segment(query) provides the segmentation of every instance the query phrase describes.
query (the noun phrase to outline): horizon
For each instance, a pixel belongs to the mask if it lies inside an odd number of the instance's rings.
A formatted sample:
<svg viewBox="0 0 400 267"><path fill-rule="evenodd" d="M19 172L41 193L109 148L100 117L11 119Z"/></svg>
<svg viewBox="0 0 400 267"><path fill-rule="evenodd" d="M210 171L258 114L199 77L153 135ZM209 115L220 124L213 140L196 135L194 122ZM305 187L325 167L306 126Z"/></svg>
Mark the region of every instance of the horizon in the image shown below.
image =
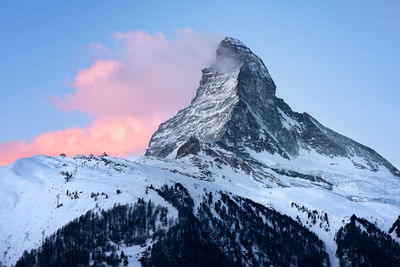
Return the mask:
<svg viewBox="0 0 400 267"><path fill-rule="evenodd" d="M1 122L4 128L0 135L0 165L9 164L17 158L43 153L52 155L65 154L100 154L105 151L111 155L128 158L144 152L150 137L160 124L189 103L194 96L200 79L201 70L213 61L217 40L227 36L239 39L263 60L277 87L277 96L284 99L295 112L306 112L331 129L375 150L396 167L400 167L400 156L395 148L400 147L398 138L400 106L396 102L400 94L397 89L400 79L395 71L400 54L397 48L400 43L400 37L397 29L400 23L395 11L400 5L394 1L384 6L369 2L354 2L346 5L344 1L331 5L314 4L313 9L300 6L258 2L244 10L233 5L215 4L208 21L193 15L207 11L203 6L177 5L178 18L170 15L167 24L164 19L163 6L153 9L145 4L126 3L118 7L99 3L94 6L88 2L81 5L76 2L57 5L51 3L20 6L9 2L3 4L0 28L7 40L0 45L0 71L3 82L2 115ZM244 16L246 20L236 21L234 15L267 12L270 17ZM150 12L161 19L152 22L143 17ZM73 20L66 19L74 12L79 13ZM220 16L227 7L231 15ZM94 23L103 17L101 25ZM131 19L131 12L138 16Z"/></svg>

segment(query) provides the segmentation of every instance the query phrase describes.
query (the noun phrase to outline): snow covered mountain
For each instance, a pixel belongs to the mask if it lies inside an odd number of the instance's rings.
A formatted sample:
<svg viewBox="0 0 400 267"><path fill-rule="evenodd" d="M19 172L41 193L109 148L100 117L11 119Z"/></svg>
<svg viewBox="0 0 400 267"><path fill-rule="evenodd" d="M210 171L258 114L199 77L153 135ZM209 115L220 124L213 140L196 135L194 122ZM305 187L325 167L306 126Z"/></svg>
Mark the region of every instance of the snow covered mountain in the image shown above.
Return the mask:
<svg viewBox="0 0 400 267"><path fill-rule="evenodd" d="M286 159L293 159L305 152L313 152L331 159L345 158L357 168L376 172L383 169L391 172L393 176L400 177L400 171L373 150L333 131L324 126L307 113L296 113L281 99L275 97L276 87L262 60L254 54L241 41L231 38L225 38L218 47L215 64L204 70L196 96L188 107L180 111L176 116L162 124L151 139L145 155L152 156L173 158L182 156L183 149L179 150L187 141L194 143L197 138L200 142L213 146L213 155L218 149L225 150L246 161L254 159L248 150L256 152L267 152L271 154L277 154Z"/></svg>
<svg viewBox="0 0 400 267"><path fill-rule="evenodd" d="M230 266L347 266L351 263L373 266L380 265L395 266L400 264L399 226L400 204L400 173L396 168L374 151L325 127L308 114L295 113L283 100L275 96L275 85L262 61L237 39L225 38L217 49L216 63L204 70L196 96L190 105L160 127L152 137L145 155L134 162L107 156L90 156L58 157L38 156L18 160L11 165L0 167L0 266L83 266L120 265L171 266L209 265Z"/></svg>

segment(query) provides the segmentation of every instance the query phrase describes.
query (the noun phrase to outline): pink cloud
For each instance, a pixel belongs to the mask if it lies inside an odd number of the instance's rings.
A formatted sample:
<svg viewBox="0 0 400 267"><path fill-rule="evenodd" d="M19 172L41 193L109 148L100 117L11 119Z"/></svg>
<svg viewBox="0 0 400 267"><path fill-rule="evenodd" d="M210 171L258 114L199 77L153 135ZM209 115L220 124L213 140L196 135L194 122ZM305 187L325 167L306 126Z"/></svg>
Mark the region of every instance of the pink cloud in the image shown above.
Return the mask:
<svg viewBox="0 0 400 267"><path fill-rule="evenodd" d="M126 156L145 149L152 134L161 122L169 118L180 109L187 105L193 97L201 76L201 69L212 63L215 57L215 50L221 37L216 35L201 34L189 29L178 31L176 39L170 40L161 33L151 34L143 31L123 33L118 32L114 34L114 41L121 45L117 50L111 51L100 44L92 44L94 51L106 51L112 56L106 60L97 60L87 69L79 70L73 81L68 84L75 89L73 93L62 97L54 97L53 100L57 107L66 111L81 110L94 117L94 121L85 129L73 128L41 134L30 142L22 141L8 142L0 145L0 164L7 164L18 158L37 154L56 155L60 153L75 154L98 154L104 152L117 156Z"/></svg>
<svg viewBox="0 0 400 267"><path fill-rule="evenodd" d="M37 154L52 155L57 155L61 153L66 153L67 155L84 154L100 154L104 152L117 156L128 156L133 152L143 150L144 148L143 144L148 141L154 130L154 125L148 125L137 119L130 117L123 118L104 118L96 120L84 130L76 127L42 134L35 138L29 143L24 141L8 142L0 145L0 166L14 161L19 158L30 156Z"/></svg>
<svg viewBox="0 0 400 267"><path fill-rule="evenodd" d="M215 50L221 37L200 34L188 29L178 32L176 40L168 40L162 33L151 34L144 32L114 33L114 39L123 44L122 51L116 52L116 59L96 61L89 69L79 71L71 85L76 91L72 94L55 100L58 106L67 111L76 110L82 110L97 117L112 115L116 116L129 114L142 119L151 119L155 116L160 116L165 119L169 117L179 109L187 105L193 97L201 75L201 69L212 63L215 57Z"/></svg>

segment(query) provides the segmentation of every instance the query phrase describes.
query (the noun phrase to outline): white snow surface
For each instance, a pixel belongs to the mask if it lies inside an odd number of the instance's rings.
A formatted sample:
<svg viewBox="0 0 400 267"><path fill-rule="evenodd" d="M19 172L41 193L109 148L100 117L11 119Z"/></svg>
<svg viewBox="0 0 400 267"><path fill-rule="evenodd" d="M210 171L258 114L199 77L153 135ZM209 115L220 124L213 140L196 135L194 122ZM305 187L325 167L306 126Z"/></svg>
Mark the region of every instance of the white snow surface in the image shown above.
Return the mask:
<svg viewBox="0 0 400 267"><path fill-rule="evenodd" d="M106 158L121 166L111 164L107 166L97 158L76 157L72 158L60 157L34 156L36 157L20 159L8 166L0 166L0 260L3 264L11 265L21 256L24 250L40 247L42 240L42 235L48 236L64 225L83 214L92 209L111 209L115 203L126 204L136 202L139 197L157 204L167 207L169 211L168 216L177 218L177 210L161 198L158 194L151 190L146 194L146 185L160 186L168 182L169 175L158 175L158 171L150 167L138 165L130 161L113 158ZM59 173L62 171L68 171L73 174L73 178L67 183L64 176ZM67 191L71 193L77 191L79 198L73 199L67 195ZM90 195L100 193L96 198ZM116 191L120 189L121 193L117 195ZM57 203L63 205L57 208Z"/></svg>
<svg viewBox="0 0 400 267"><path fill-rule="evenodd" d="M101 158L80 156L72 157L57 157L39 156L21 159L8 166L0 166L0 261L7 266L15 263L25 250L40 247L43 236L48 236L67 223L92 209L109 209L116 203L124 204L136 202L139 197L169 208L169 217L177 218L177 210L150 189L146 195L146 187L152 185L157 188L165 184L180 183L188 189L194 201L196 210L206 192L227 192L247 198L271 208L294 219L298 216L302 224L318 235L325 243L333 266L338 266L338 261L335 256L336 246L334 237L339 228L345 224L353 213L374 223L382 230L387 232L400 213L400 182L387 172L378 172L373 176L365 170L355 170L347 159L329 158L322 158L316 153L305 152L304 157L300 156L294 161L285 160L278 156L252 152L252 156L272 165L295 170L299 168L306 169L311 173L317 173L335 185L330 191L302 179L277 176L287 187L271 187L268 181L258 180L237 169L225 165L221 168L211 167L213 180L209 181L197 179L200 174L199 169L186 158L175 160L150 157L141 157L134 162L111 157L105 157L110 163L106 165ZM319 220L315 225L309 222L307 214L291 206L292 202L311 210L317 210L320 214L327 213L330 225L328 231L319 227ZM124 252L137 260L143 248L138 247L124 248ZM67 171L73 174L72 180L66 182L60 171ZM77 191L79 198L73 199L66 195L67 189L70 193ZM96 200L91 197L91 193L100 193ZM64 204L57 208L57 197L59 204ZM205 162L208 156L202 155ZM101 195L104 191L108 198ZM118 188L122 193L116 194ZM140 262L131 261L135 265Z"/></svg>
<svg viewBox="0 0 400 267"><path fill-rule="evenodd" d="M195 136L201 139L212 140L217 140L223 134L226 123L230 118L236 103L239 101L237 93L237 80L240 70L240 66L228 73L218 73L211 69L207 69L203 70L203 78L208 81L198 89L196 97L192 100L192 104L184 109L180 110L176 116L160 125L160 128L150 141L150 144L159 142L162 144L170 144L176 142L175 148L178 148L182 143L186 142L188 136ZM169 157L172 158L176 155L176 150L175 153L170 153Z"/></svg>

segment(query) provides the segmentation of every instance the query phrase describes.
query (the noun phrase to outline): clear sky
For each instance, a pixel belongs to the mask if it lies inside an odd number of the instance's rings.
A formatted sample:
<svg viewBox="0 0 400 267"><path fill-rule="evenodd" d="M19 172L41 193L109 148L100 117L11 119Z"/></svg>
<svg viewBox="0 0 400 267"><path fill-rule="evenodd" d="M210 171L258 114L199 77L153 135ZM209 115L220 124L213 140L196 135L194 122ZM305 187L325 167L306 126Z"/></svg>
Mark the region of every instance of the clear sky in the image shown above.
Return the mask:
<svg viewBox="0 0 400 267"><path fill-rule="evenodd" d="M198 51L210 52L215 40L223 36L231 36L241 40L262 58L277 85L277 95L282 98L296 111L309 113L325 125L374 149L400 168L400 89L400 48L400 1L62 1L0 1L0 88L1 92L0 119L0 164L12 160L5 156L23 150L22 157L31 153L52 151L43 147L43 143L58 144L64 139L61 149L77 140L77 147L90 143L85 153L96 145L103 144L111 146L118 139L114 153L124 155L142 151L156 125L185 105L195 93L200 75L198 64L206 64L209 58ZM147 94L143 94L146 74L141 67L151 70L151 84ZM133 138L127 151L122 144ZM132 97L132 107L128 107L127 97ZM99 95L94 91L97 87L104 91ZM152 95L156 96L153 105L149 104ZM120 137L130 133L134 138ZM197 44L191 44L189 40L197 40ZM178 72L179 67L184 67L183 73ZM170 87L162 86L169 81ZM136 85L130 88L129 82ZM153 58L159 52L161 56Z"/></svg>

